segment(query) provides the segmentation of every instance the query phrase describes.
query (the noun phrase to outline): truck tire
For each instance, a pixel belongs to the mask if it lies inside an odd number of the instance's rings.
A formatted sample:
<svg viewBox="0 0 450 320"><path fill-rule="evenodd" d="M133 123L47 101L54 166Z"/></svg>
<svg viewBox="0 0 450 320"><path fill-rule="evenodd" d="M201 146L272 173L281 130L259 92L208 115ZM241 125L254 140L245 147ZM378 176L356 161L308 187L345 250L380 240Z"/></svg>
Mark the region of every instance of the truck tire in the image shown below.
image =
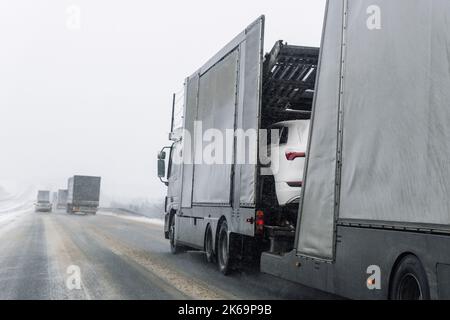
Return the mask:
<svg viewBox="0 0 450 320"><path fill-rule="evenodd" d="M175 216L173 216L170 222L169 233L170 249L172 254L177 254L181 252L182 251L180 246L178 246L175 242Z"/></svg>
<svg viewBox="0 0 450 320"><path fill-rule="evenodd" d="M212 231L210 226L208 226L205 236L205 246L204 244L205 249L206 259L208 263L214 263L215 259L213 247L213 238Z"/></svg>
<svg viewBox="0 0 450 320"><path fill-rule="evenodd" d="M232 270L232 258L230 254L230 243L228 233L228 226L226 221L223 221L220 227L218 237L217 256L218 266L221 273L225 275L229 275Z"/></svg>
<svg viewBox="0 0 450 320"><path fill-rule="evenodd" d="M395 270L392 280L390 295L390 300L430 300L430 292L429 285L426 273L419 259L413 255L406 255L400 262Z"/></svg>

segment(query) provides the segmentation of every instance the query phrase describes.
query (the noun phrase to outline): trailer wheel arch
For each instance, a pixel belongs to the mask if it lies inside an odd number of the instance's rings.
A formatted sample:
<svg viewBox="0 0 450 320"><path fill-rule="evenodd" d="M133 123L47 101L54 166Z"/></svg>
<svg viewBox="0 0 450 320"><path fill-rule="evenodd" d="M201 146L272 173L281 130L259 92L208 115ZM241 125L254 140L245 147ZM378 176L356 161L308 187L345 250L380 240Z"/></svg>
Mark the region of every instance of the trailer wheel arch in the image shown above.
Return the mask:
<svg viewBox="0 0 450 320"><path fill-rule="evenodd" d="M391 300L395 299L392 296L394 281L396 275L399 270L399 267L401 267L402 263L407 257L411 257L419 262L420 266L423 270L425 279L426 281L428 292L427 295L429 296L430 292L429 291L430 290L429 285L429 280L425 269L422 261L417 254L416 254L412 252L404 252L398 256L391 268L389 276L389 279L387 297L390 301Z"/></svg>

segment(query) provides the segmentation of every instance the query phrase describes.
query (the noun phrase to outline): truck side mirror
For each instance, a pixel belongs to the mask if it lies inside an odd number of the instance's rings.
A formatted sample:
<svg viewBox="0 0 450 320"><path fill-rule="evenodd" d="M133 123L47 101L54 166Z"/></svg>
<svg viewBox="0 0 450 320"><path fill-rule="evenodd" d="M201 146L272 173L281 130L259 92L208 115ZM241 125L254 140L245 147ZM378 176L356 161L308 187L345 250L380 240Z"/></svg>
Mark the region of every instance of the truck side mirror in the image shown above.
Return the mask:
<svg viewBox="0 0 450 320"><path fill-rule="evenodd" d="M165 178L166 174L165 164L165 160L160 158L158 160L158 176L160 179Z"/></svg>
<svg viewBox="0 0 450 320"><path fill-rule="evenodd" d="M161 181L163 183L167 186L169 185L168 181L165 181L166 177L166 162L167 154L165 150L170 149L172 149L170 147L166 147L162 149L162 150L158 155L158 177Z"/></svg>
<svg viewBox="0 0 450 320"><path fill-rule="evenodd" d="M161 160L165 161L166 159L166 153L165 151L161 151L158 155L158 160Z"/></svg>

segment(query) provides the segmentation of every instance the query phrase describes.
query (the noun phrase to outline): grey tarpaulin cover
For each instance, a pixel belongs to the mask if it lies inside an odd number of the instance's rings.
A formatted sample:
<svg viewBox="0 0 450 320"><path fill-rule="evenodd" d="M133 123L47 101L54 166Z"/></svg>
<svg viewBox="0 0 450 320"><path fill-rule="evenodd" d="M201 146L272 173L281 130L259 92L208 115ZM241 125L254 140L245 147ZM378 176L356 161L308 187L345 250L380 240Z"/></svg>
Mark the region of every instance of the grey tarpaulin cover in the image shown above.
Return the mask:
<svg viewBox="0 0 450 320"><path fill-rule="evenodd" d="M256 207L257 156L258 151L249 152L249 140L245 139L245 146L235 144L235 138L225 135L226 131L238 129L255 133L255 139L259 129L260 95L264 23L264 17L262 16L236 37L192 76L186 80L185 93L184 127L195 141L192 145L184 138L183 151L184 162L183 169L182 194L182 208L191 208L194 204L203 205L220 205L240 207ZM195 138L194 121L202 122L202 135L210 129L219 130L225 138L224 159L227 164L219 164L202 161L202 153L209 154L208 146L214 141L204 142L201 149L198 142L203 140ZM225 153L225 147L233 152ZM258 141L254 141L255 149Z"/></svg>
<svg viewBox="0 0 450 320"><path fill-rule="evenodd" d="M181 199L183 208L192 208L192 196L194 161L194 153L192 141L192 138L189 140L183 137L183 151L184 163L182 169L182 192ZM184 125L185 132L194 133L194 122L197 116L198 91L199 83L199 75L197 74L186 80L185 89Z"/></svg>
<svg viewBox="0 0 450 320"><path fill-rule="evenodd" d="M239 94L237 122L237 128L242 128L245 132L256 131L259 129L261 96L260 88L262 79L261 72L263 56L263 51L264 17L261 17L246 30L246 39L241 45L241 56L239 88ZM245 163L237 166L236 171L236 175L240 179L234 184L239 186L240 194L239 200L242 207L254 207L256 203L256 190L258 154L257 149L257 145L252 148L251 145L247 145L243 148L237 145L237 159L245 159ZM249 144L249 140L247 138L244 143ZM253 155L250 150L254 151Z"/></svg>
<svg viewBox="0 0 450 320"><path fill-rule="evenodd" d="M202 121L202 125L203 133L210 129L219 130L224 138L228 129L234 129L235 122L236 88L238 61L238 53L236 49L224 59L213 67L205 74L200 79L200 84L198 110L197 119ZM221 204L230 204L232 168L232 164L212 164L203 159L201 163L196 163L194 167L194 174L193 203ZM195 148L195 155L206 153L204 148ZM223 155L227 151L224 143ZM221 160L225 160L224 156Z"/></svg>
<svg viewBox="0 0 450 320"><path fill-rule="evenodd" d="M38 202L49 202L50 200L50 192L48 191L38 191L38 199L37 197Z"/></svg>
<svg viewBox="0 0 450 320"><path fill-rule="evenodd" d="M340 217L345 218L434 224L450 224L450 0L400 0L385 1L350 1L346 58L347 64L345 72L343 161ZM364 27L367 18L366 9L370 4L378 4L381 9L381 29L371 31Z"/></svg>
<svg viewBox="0 0 450 320"><path fill-rule="evenodd" d="M347 25L345 35L345 65L343 73L343 112L342 175L339 202L339 218L375 221L445 225L450 225L450 0L348 0ZM313 127L310 156L305 191L298 250L302 254L328 259L333 259L333 227L336 216L333 204L336 157L337 112L339 103L336 84L339 73L337 66L340 54L336 41L340 40L338 20L342 22L342 1L329 1L327 22ZM330 31L330 23L335 24Z"/></svg>
<svg viewBox="0 0 450 320"><path fill-rule="evenodd" d="M318 78L318 85L310 145L309 156L300 224L300 234L298 247L299 253L326 258L332 258L333 241L335 189L336 157L338 113L339 87L340 82L341 40L343 1L339 0L333 0L328 3L325 21Z"/></svg>

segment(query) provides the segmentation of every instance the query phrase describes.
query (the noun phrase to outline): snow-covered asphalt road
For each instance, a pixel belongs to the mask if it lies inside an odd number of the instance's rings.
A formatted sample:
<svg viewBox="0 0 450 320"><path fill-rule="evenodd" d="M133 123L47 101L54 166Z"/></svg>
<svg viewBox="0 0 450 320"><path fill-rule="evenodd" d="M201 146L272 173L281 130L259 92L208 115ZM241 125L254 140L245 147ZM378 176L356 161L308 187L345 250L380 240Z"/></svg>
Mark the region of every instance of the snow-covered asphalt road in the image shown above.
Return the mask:
<svg viewBox="0 0 450 320"><path fill-rule="evenodd" d="M189 252L174 256L170 254L168 243L164 238L162 226L155 221L106 213L95 216L68 215L64 213L36 213L29 210L0 215L0 299L253 299L304 299L331 298L324 294L259 273L256 266L240 271L229 277L225 277L217 271L214 265L206 263L203 253Z"/></svg>

